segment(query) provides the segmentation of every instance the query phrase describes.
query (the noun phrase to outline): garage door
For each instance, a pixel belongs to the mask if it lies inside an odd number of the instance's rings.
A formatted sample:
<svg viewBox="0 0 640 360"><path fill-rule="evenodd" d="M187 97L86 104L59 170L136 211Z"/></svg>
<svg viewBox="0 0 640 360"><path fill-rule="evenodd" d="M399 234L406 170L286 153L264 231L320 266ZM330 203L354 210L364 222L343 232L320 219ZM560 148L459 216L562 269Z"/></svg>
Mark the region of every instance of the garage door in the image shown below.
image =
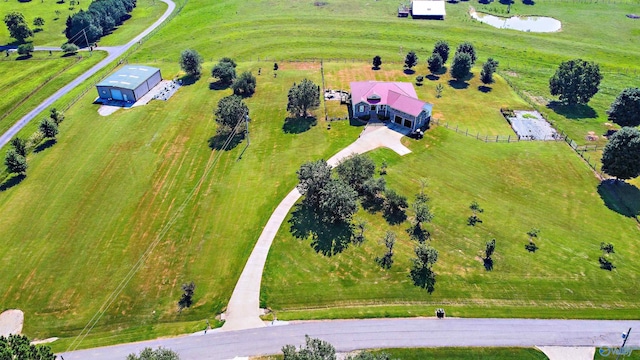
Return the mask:
<svg viewBox="0 0 640 360"><path fill-rule="evenodd" d="M112 99L117 100L123 100L123 95L121 91L117 89L111 89L111 95Z"/></svg>

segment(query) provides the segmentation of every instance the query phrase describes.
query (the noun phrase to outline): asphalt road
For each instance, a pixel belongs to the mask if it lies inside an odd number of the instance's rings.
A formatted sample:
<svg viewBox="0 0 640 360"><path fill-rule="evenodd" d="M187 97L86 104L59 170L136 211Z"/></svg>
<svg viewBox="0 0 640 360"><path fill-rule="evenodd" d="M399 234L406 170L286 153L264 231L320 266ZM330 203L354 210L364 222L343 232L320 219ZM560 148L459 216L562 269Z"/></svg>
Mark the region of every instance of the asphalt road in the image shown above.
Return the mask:
<svg viewBox="0 0 640 360"><path fill-rule="evenodd" d="M125 359L128 354L141 351L145 346L154 348L161 346L178 352L182 360L197 359L232 359L236 357L262 355L279 353L283 345L289 344L302 345L305 334L328 341L340 352L371 348L408 347L513 346L522 347L545 346L621 346L621 333L627 331L629 327L640 329L640 321L567 320L497 319L441 319L412 318L404 319L339 320L298 322L287 325L235 331L209 331L207 335L202 334L83 350L61 354L65 360L80 360ZM636 336L632 333L626 346L640 346L640 335Z"/></svg>
<svg viewBox="0 0 640 360"><path fill-rule="evenodd" d="M159 0L168 4L168 8L162 16L148 28L125 45L105 48L100 48L95 49L108 51L108 56L103 60L46 99L12 126L9 130L0 136L0 149L4 146L23 128L33 119L65 94L69 92L103 68L115 60L126 52L130 48L165 21L175 8L175 3L171 0ZM37 49L47 50L50 48L37 48Z"/></svg>

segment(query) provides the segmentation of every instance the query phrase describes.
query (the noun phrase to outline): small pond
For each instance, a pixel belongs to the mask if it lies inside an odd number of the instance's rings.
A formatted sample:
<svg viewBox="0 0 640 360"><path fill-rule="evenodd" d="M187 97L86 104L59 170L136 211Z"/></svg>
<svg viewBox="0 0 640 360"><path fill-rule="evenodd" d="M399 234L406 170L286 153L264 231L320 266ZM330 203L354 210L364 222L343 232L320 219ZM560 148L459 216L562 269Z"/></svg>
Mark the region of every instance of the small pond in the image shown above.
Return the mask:
<svg viewBox="0 0 640 360"><path fill-rule="evenodd" d="M509 29L528 32L555 32L561 30L561 22L556 19L548 17L526 16L521 17L517 16L506 18L499 17L492 15L477 12L473 9L470 9L470 14L473 18L479 21L490 25L497 28L505 29Z"/></svg>

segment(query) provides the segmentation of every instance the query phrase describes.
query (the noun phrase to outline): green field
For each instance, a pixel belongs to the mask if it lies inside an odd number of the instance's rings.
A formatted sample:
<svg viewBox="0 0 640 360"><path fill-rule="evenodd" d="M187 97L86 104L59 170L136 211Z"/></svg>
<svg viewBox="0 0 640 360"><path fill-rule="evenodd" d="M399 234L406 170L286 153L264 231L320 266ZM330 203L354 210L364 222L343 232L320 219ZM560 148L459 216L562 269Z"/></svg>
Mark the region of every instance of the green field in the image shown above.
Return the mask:
<svg viewBox="0 0 640 360"><path fill-rule="evenodd" d="M296 184L295 171L304 161L329 157L356 139L361 129L339 120L328 131L321 106L318 124L300 133L284 126L287 89L305 76L320 84L319 63L289 62L298 59L324 58L326 86L344 89L350 80L387 79L413 81L416 75L403 75L400 62L409 49L417 50L421 62L417 74L426 74L425 61L436 39L447 39L453 46L467 39L477 46L480 63L490 56L500 60L503 72L488 94L478 91L478 67L466 90L449 87L447 74L416 89L420 98L434 103L434 118L485 135L507 135L510 129L497 110L502 106L521 108L542 107L558 127L581 142L586 131L603 132L607 106L622 88L636 84L640 50L635 46L640 24L623 16L637 9L638 1L614 4L537 1L535 6L513 5L518 13L552 14L566 24L558 34L536 34L497 30L470 20L466 13L471 2L447 3L447 21L416 21L395 18L397 3L335 0L320 8L311 1L220 1L190 0L181 12L127 60L160 67L165 79L179 75L177 60L182 49L194 48L205 56L204 78L180 90L173 99L100 117L90 92L68 111L57 144L29 157L29 175L20 183L0 193L0 249L0 302L3 308L19 308L26 312L25 333L36 338L58 336L53 349L64 351L149 246L157 242L150 258L124 289L80 347L98 346L199 330L223 310L253 246L273 209ZM307 241L292 239L285 224L272 248L263 285L263 303L277 311L278 318L312 318L431 315L435 307L445 307L451 316L499 316L581 318L637 318L636 284L640 275L636 222L607 208L597 190L598 182L586 166L564 143L485 143L437 126L421 141L405 140L414 153L402 158L384 149L372 153L376 163L389 162L388 185L411 198L419 189L419 179L426 178L436 217L431 228L439 254L437 290L431 296L411 285L407 275L413 245L405 232L408 222L390 228L379 214L359 213L370 225L365 243L328 258L314 252ZM247 100L251 113L251 144L243 154L246 141L229 151L212 151L206 144L214 133L213 110L218 100L231 90L210 91L208 74L216 59L230 55L240 61L238 71L263 69L255 96ZM543 106L549 94L545 84L559 62L576 56L601 63L606 74L602 91L587 108L557 113ZM382 272L372 260L383 251L377 241L388 227L399 235L394 268ZM195 305L178 315L176 308L182 282L196 282ZM598 269L599 242L613 241L615 272ZM497 239L494 271L486 272L477 256L490 238ZM486 209L482 224L474 228L465 225L470 201L476 200ZM533 227L541 228L540 249L535 255L525 252L526 232ZM376 53L383 57L383 70L373 73L367 64ZM438 82L446 85L442 98L436 100L434 89ZM346 114L343 106L327 105L336 117ZM505 78L519 87L524 99L508 88ZM276 78L271 74L274 58L281 64ZM605 24L593 27L594 14ZM35 125L21 133L28 137Z"/></svg>
<svg viewBox="0 0 640 360"><path fill-rule="evenodd" d="M334 123L330 131L320 124L301 134L284 133L283 127L285 116L286 88L306 75L319 82L319 73L281 69L278 78L260 76L257 94L247 101L252 112L251 145L238 162L246 142L229 151L212 151L207 144L215 129L212 113L217 100L231 90L211 91L207 77L182 89L168 102L155 101L144 107L120 111L106 118L98 116L92 92L67 112L67 120L62 124L59 142L49 149L31 156L29 174L21 183L0 194L0 207L6 215L0 221L0 229L11 229L1 241L4 254L1 281L3 307L18 307L29 313L24 332L39 339L54 334L63 338L75 336L110 294L153 240L161 239L152 257L120 296L82 346L87 347L197 330L225 306L242 268L238 259L246 259L273 207L295 184L295 169L307 158L328 157L355 139L361 129L344 122ZM176 311L180 284L191 280L196 282L196 305L181 314ZM203 174L206 166L213 166L192 201L180 212L174 225L164 234L164 226L174 215ZM70 340L55 342L56 349L64 349ZM169 78L175 67L163 67L162 72ZM257 69L256 64L241 64L239 69ZM49 190L40 191L44 183Z"/></svg>
<svg viewBox="0 0 640 360"><path fill-rule="evenodd" d="M55 52L50 56L48 52L36 52L32 58L25 60L16 60L17 56L13 54L8 58L2 58L0 62L0 71L5 75L0 80L0 88L4 89L0 94L0 132L4 132L23 116L56 91L96 64L107 55L103 52L96 51L90 56L86 53L80 53L76 56L63 57L60 52Z"/></svg>
<svg viewBox="0 0 640 360"><path fill-rule="evenodd" d="M33 41L34 46L60 46L67 41L64 34L65 24L67 17L76 13L81 10L86 10L92 0L81 1L71 9L69 1L61 3L55 0L37 0L27 1L9 0L0 2L0 17L4 18L4 15L12 11L16 11L22 13L31 29L34 30L33 21L36 17L41 17L45 20L45 24L40 31L35 32L34 37L26 40ZM154 0L139 0L136 7L131 14L131 19L127 20L110 34L102 38L99 42L99 46L106 46L123 45L132 39L157 20L167 8L167 4ZM10 38L9 33L3 22L0 27L0 45L15 44L15 39ZM56 14L56 9L60 14Z"/></svg>

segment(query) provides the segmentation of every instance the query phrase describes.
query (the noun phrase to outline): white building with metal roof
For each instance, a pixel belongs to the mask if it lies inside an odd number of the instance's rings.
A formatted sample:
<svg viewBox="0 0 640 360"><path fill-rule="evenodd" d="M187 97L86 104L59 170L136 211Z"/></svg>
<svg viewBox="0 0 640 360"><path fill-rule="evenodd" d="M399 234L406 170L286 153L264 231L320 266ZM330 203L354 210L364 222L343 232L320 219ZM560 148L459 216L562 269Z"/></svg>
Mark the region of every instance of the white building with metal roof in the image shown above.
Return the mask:
<svg viewBox="0 0 640 360"><path fill-rule="evenodd" d="M115 100L129 102L135 102L151 90L155 86L163 80L159 69L152 67L140 65L125 65L96 85L100 100L108 101Z"/></svg>

